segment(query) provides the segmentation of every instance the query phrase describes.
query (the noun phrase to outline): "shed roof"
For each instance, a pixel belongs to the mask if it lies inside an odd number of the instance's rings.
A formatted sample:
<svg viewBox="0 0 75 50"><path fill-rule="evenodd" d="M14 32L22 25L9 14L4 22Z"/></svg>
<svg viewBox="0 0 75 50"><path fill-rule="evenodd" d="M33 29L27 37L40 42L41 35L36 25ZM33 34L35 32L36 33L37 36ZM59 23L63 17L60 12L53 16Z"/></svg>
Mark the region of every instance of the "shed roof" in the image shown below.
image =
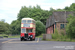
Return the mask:
<svg viewBox="0 0 75 50"><path fill-rule="evenodd" d="M70 14L73 15L73 12L71 11L61 11L59 12L53 12L53 14L55 21L60 22L67 22L66 18L67 20L67 16L68 18Z"/></svg>
<svg viewBox="0 0 75 50"><path fill-rule="evenodd" d="M55 22L59 22L62 23L67 22L67 19L71 13L72 16L74 12L72 11L56 11L54 12L53 12L52 16L49 17L46 22L46 28L52 26Z"/></svg>

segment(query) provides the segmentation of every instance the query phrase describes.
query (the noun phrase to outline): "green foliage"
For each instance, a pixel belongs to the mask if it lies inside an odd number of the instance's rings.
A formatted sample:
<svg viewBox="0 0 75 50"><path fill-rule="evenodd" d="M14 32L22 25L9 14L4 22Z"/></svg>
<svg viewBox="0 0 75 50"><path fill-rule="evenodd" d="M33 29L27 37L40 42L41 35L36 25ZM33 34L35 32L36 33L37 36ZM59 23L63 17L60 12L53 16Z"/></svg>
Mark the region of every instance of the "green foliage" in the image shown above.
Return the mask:
<svg viewBox="0 0 75 50"><path fill-rule="evenodd" d="M70 11L70 9L67 5L64 9L64 10L69 11Z"/></svg>
<svg viewBox="0 0 75 50"><path fill-rule="evenodd" d="M75 3L72 3L69 7L67 6L63 9L58 9L56 10L52 8L49 9L51 10L45 10L41 9L41 7L37 5L38 6L32 6L34 7L28 6L30 7L22 6L22 7L19 12L17 16L17 20L13 21L12 22L10 25L7 23L6 24L4 19L3 18L0 22L0 33L4 34L2 33L7 34L20 34L21 24L21 19L24 18L28 18L26 17L33 18L35 21L36 19L36 36L41 35L39 34L45 33L45 27L47 18L52 15L53 11L75 11ZM74 23L75 19L74 17L69 17L71 18L68 18L69 23L68 23L66 28L67 32L67 33L71 39L72 38L75 38L75 32L74 34L75 30L75 21ZM63 39L64 35L63 36L59 35L57 31L54 31L57 33L53 34L52 33L52 37L55 39L59 38ZM72 19L73 19L73 20L72 21ZM38 20L39 20L39 21L38 22ZM40 21L41 21L41 22L40 23ZM61 36L61 37L60 38L60 36ZM72 37L72 36L73 36L74 37Z"/></svg>
<svg viewBox="0 0 75 50"><path fill-rule="evenodd" d="M75 3L72 3L70 7L71 12L72 11L75 11Z"/></svg>
<svg viewBox="0 0 75 50"><path fill-rule="evenodd" d="M58 11L64 11L66 10L60 9L55 10Z"/></svg>
<svg viewBox="0 0 75 50"><path fill-rule="evenodd" d="M46 20L51 14L52 16L52 12L50 12L47 10L43 10L40 8L41 7L37 5L36 7L34 6L35 7L28 6L30 7L23 6L19 12L17 17L20 21L22 18L30 17L28 18L33 18L35 20L39 20L45 24L46 24Z"/></svg>
<svg viewBox="0 0 75 50"><path fill-rule="evenodd" d="M64 32L64 30L61 30L61 34L62 36L66 35Z"/></svg>
<svg viewBox="0 0 75 50"><path fill-rule="evenodd" d="M64 9L64 10L69 11L75 11L75 3L72 3L69 8L67 5Z"/></svg>
<svg viewBox="0 0 75 50"><path fill-rule="evenodd" d="M20 38L20 35L15 35L13 36L8 36L8 38Z"/></svg>
<svg viewBox="0 0 75 50"><path fill-rule="evenodd" d="M54 39L58 41L66 41L67 37L68 39L67 35L64 35L63 32L60 34L59 34L57 29L55 29L55 33L53 34L52 35L52 39Z"/></svg>
<svg viewBox="0 0 75 50"><path fill-rule="evenodd" d="M13 21L11 24L11 28L12 30L11 29L12 34L20 34L21 30L21 21L17 20Z"/></svg>
<svg viewBox="0 0 75 50"><path fill-rule="evenodd" d="M10 30L10 25L9 24L4 22L5 21L0 21L0 34L10 34L11 33Z"/></svg>
<svg viewBox="0 0 75 50"><path fill-rule="evenodd" d="M52 34L52 39L56 39L59 38L58 30L56 29L55 28L55 32L56 33Z"/></svg>
<svg viewBox="0 0 75 50"><path fill-rule="evenodd" d="M40 21L36 21L36 36L38 36L42 34L43 32L44 34L46 30L45 29L45 25Z"/></svg>
<svg viewBox="0 0 75 50"><path fill-rule="evenodd" d="M43 34L40 35L35 37L39 38L42 38L43 36Z"/></svg>
<svg viewBox="0 0 75 50"><path fill-rule="evenodd" d="M68 21L66 28L66 30L68 37L72 38L70 39L75 38L75 16L73 16L69 15L71 16L67 19Z"/></svg>

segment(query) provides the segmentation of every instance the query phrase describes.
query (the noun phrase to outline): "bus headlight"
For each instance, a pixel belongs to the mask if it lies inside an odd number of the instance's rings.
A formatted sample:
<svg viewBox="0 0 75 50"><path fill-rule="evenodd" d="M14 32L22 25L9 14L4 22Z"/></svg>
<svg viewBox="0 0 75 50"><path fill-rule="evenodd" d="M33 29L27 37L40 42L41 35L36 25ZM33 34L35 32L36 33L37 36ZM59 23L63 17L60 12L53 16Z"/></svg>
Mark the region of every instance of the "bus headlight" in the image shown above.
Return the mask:
<svg viewBox="0 0 75 50"><path fill-rule="evenodd" d="M30 39L31 38L34 36L30 35Z"/></svg>
<svg viewBox="0 0 75 50"><path fill-rule="evenodd" d="M29 37L34 37L32 35Z"/></svg>

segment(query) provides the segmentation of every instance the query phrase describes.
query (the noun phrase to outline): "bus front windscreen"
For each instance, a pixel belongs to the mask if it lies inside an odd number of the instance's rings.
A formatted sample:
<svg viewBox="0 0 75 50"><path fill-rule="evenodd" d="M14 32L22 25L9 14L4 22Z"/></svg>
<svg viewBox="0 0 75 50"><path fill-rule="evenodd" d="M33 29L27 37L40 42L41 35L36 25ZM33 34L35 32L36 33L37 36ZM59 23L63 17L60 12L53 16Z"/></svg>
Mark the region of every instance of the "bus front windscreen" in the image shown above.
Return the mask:
<svg viewBox="0 0 75 50"><path fill-rule="evenodd" d="M32 29L29 29L28 31L29 33L32 32Z"/></svg>

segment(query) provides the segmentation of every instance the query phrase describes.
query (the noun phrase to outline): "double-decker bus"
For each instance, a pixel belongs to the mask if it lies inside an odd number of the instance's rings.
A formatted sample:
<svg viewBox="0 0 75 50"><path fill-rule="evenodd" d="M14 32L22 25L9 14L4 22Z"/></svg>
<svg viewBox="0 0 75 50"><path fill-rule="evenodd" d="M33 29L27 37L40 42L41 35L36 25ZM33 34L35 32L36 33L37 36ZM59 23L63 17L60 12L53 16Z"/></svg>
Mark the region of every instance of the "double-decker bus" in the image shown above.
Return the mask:
<svg viewBox="0 0 75 50"><path fill-rule="evenodd" d="M23 40L32 40L30 41L35 40L35 20L31 18L22 18L21 23L21 31L20 38L21 42Z"/></svg>

